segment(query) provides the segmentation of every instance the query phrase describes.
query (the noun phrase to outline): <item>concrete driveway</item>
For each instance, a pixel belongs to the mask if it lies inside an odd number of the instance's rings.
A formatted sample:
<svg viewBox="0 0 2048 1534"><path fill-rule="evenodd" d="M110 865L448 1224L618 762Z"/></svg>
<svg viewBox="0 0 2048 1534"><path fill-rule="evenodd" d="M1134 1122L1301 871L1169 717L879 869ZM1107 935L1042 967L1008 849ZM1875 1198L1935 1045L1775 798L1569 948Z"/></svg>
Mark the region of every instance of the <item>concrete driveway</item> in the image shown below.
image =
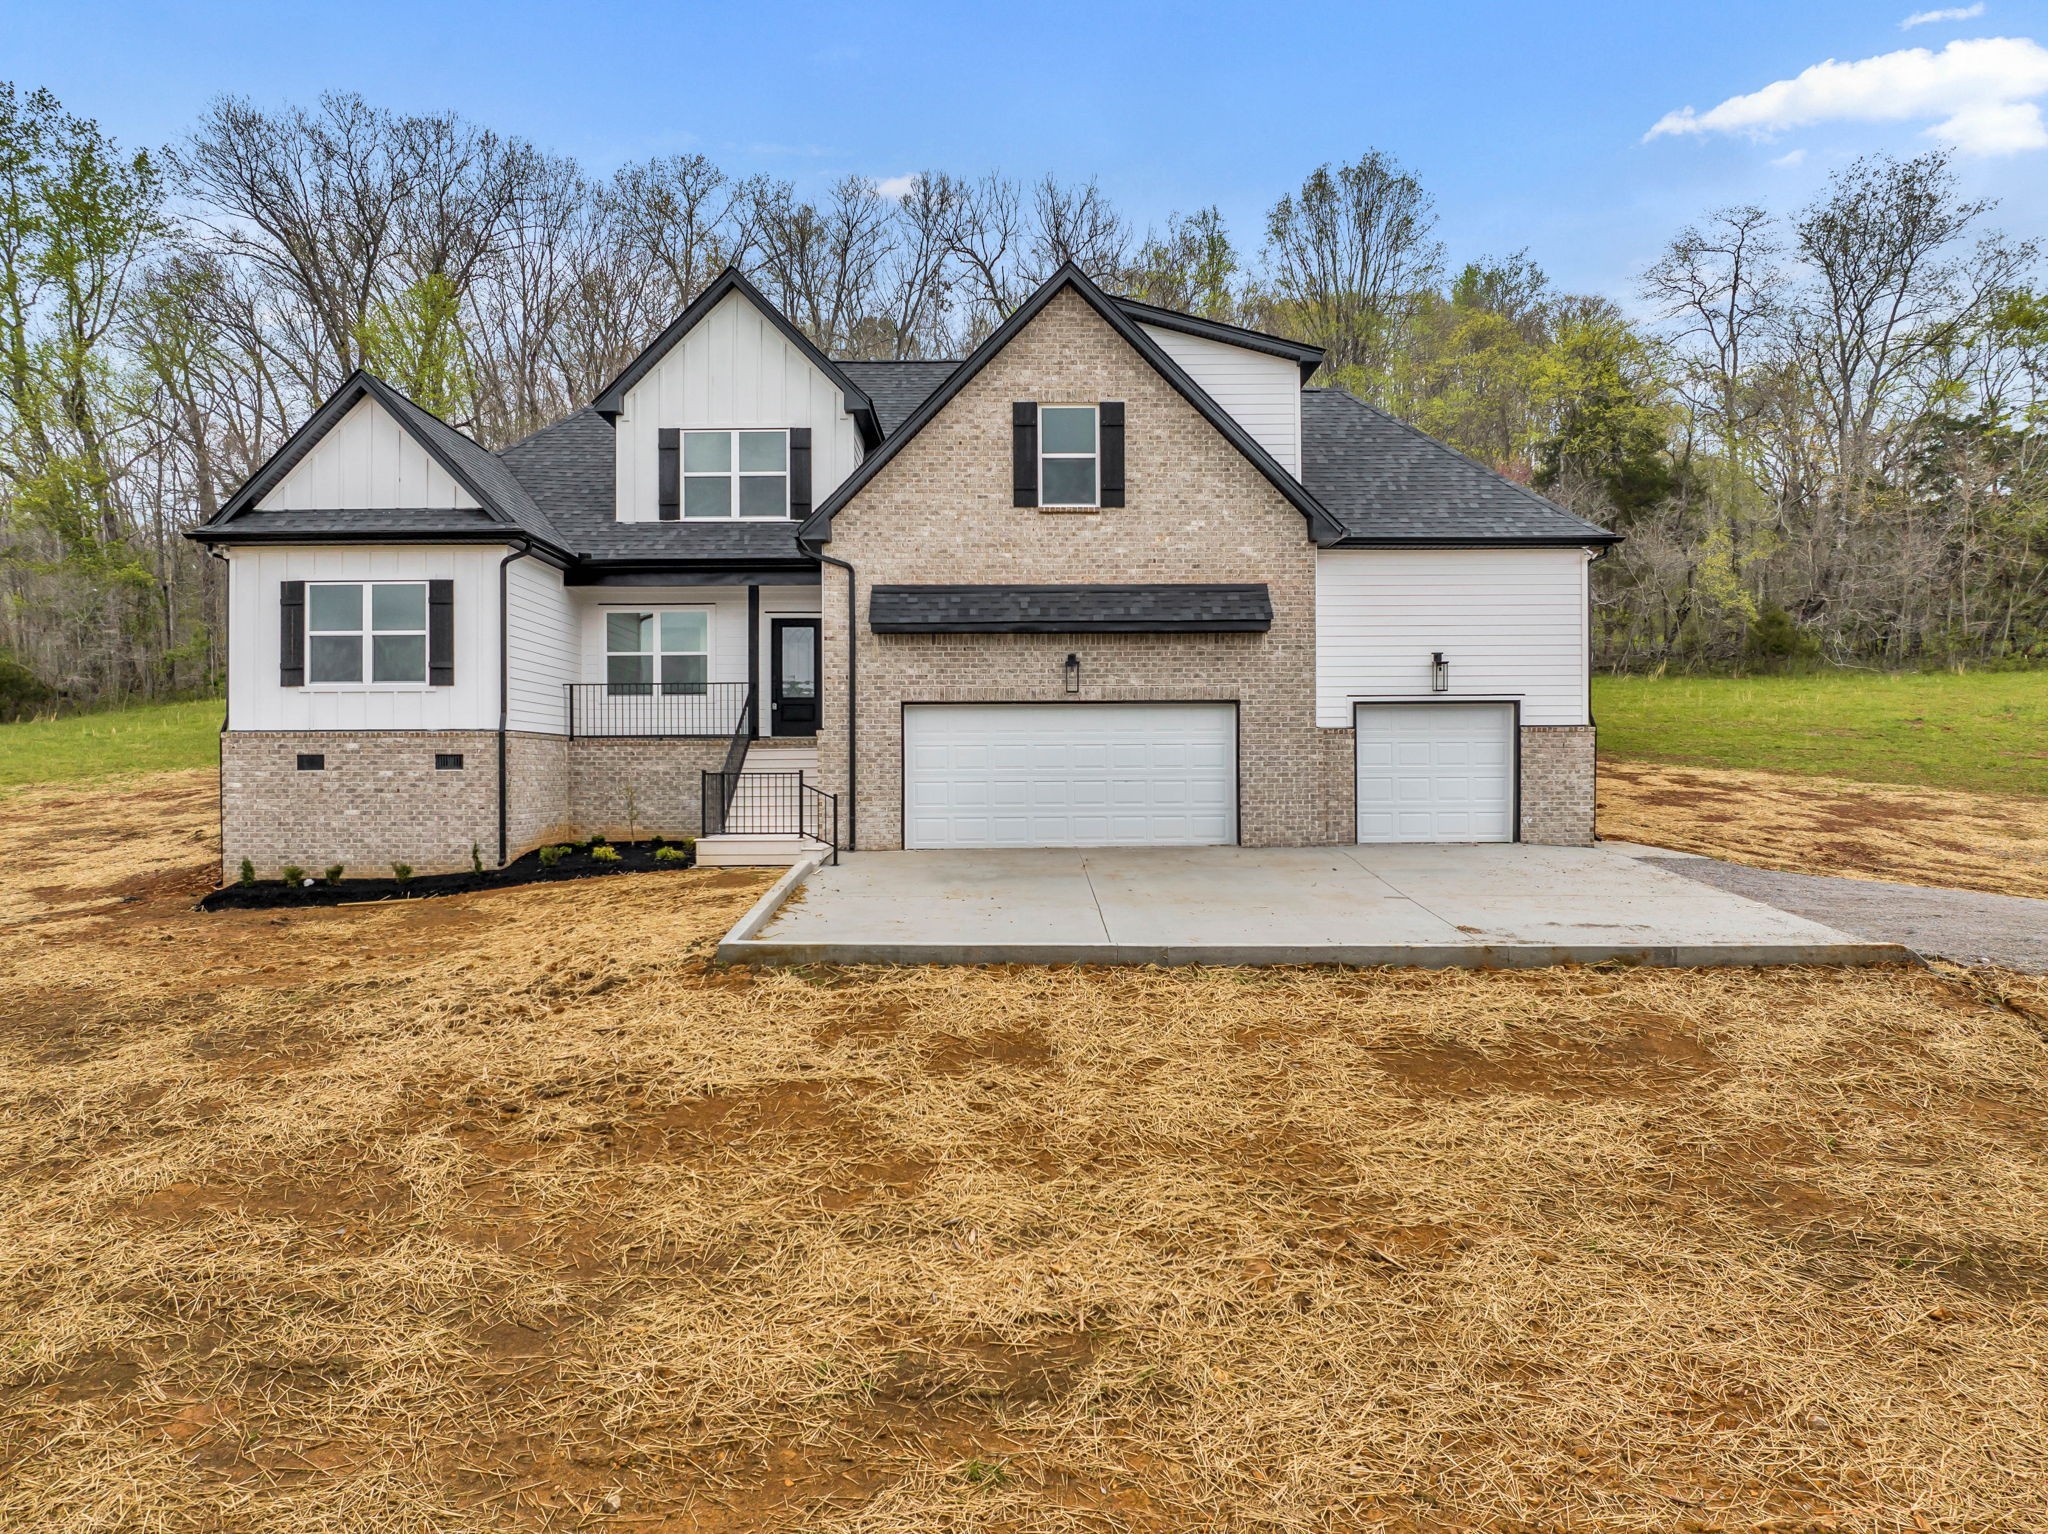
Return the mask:
<svg viewBox="0 0 2048 1534"><path fill-rule="evenodd" d="M761 962L1314 963L1511 967L1617 959L1660 964L1866 963L1909 961L1905 948L1868 941L1606 848L1428 845L1297 849L1173 848L857 853L816 871L783 902L766 902L721 945L721 958Z"/></svg>

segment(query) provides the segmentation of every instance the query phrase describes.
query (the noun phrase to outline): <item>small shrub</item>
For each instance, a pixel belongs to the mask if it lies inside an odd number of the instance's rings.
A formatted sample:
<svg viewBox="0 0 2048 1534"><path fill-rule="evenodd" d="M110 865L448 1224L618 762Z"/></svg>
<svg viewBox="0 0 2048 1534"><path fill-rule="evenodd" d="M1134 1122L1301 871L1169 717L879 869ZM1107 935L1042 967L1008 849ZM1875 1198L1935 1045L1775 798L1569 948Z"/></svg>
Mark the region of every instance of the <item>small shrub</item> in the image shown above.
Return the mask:
<svg viewBox="0 0 2048 1534"><path fill-rule="evenodd" d="M409 884L413 877L413 869L411 865L400 862L396 862L391 865L394 881L402 888Z"/></svg>
<svg viewBox="0 0 2048 1534"><path fill-rule="evenodd" d="M237 883L244 886L253 885L256 881L255 871L251 859L246 857L240 861Z"/></svg>
<svg viewBox="0 0 2048 1534"><path fill-rule="evenodd" d="M471 849L473 873L480 875L484 870L479 844L473 843Z"/></svg>
<svg viewBox="0 0 2048 1534"><path fill-rule="evenodd" d="M54 700L56 694L25 665L9 656L0 655L0 721L11 721L29 716L38 708Z"/></svg>
<svg viewBox="0 0 2048 1534"><path fill-rule="evenodd" d="M1002 1485L1009 1479L1005 1462L986 1460L976 1457L961 1463L954 1472L958 1479L970 1485L980 1487L993 1487Z"/></svg>
<svg viewBox="0 0 2048 1534"><path fill-rule="evenodd" d="M666 864L686 864L689 860L689 852L679 847L663 845L654 849L653 856L655 862Z"/></svg>
<svg viewBox="0 0 2048 1534"><path fill-rule="evenodd" d="M674 845L681 850L687 853L694 853L697 845L697 839L693 836L686 835L677 839Z"/></svg>
<svg viewBox="0 0 2048 1534"><path fill-rule="evenodd" d="M621 855L616 848L607 844L599 844L592 847L590 855L594 861L601 863L618 863L621 859Z"/></svg>
<svg viewBox="0 0 2048 1534"><path fill-rule="evenodd" d="M539 851L538 856L541 866L550 868L556 865L567 855L575 849L568 844L543 846Z"/></svg>
<svg viewBox="0 0 2048 1534"><path fill-rule="evenodd" d="M344 871L344 865L337 863L328 867L324 872L325 882L330 885L338 885L341 881Z"/></svg>
<svg viewBox="0 0 2048 1534"><path fill-rule="evenodd" d="M295 886L303 884L306 879L305 870L297 865L286 865L281 872L281 877L286 884Z"/></svg>

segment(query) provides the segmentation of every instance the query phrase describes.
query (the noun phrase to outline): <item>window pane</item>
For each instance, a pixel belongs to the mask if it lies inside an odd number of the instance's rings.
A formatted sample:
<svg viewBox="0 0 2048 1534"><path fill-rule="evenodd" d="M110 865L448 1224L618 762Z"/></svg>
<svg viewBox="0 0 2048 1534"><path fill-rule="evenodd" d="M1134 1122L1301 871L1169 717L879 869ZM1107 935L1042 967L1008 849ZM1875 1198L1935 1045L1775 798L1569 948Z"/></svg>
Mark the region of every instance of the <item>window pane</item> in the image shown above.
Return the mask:
<svg viewBox="0 0 2048 1534"><path fill-rule="evenodd" d="M352 631L362 629L362 587L358 584L309 585L307 592L308 627L310 631Z"/></svg>
<svg viewBox="0 0 2048 1534"><path fill-rule="evenodd" d="M378 584L371 587L371 628L380 631L403 630L422 631L426 628L427 588L421 584Z"/></svg>
<svg viewBox="0 0 2048 1534"><path fill-rule="evenodd" d="M743 476L740 480L740 514L744 517L786 517L788 513L786 477L779 475Z"/></svg>
<svg viewBox="0 0 2048 1534"><path fill-rule="evenodd" d="M1040 412L1042 440L1041 451L1045 453L1092 453L1095 449L1095 433L1096 411L1094 407L1043 407Z"/></svg>
<svg viewBox="0 0 2048 1534"><path fill-rule="evenodd" d="M731 480L726 477L685 476L683 512L685 518L728 518L731 514Z"/></svg>
<svg viewBox="0 0 2048 1534"><path fill-rule="evenodd" d="M811 698L816 696L816 629L809 626L789 627L781 631L780 683L784 698Z"/></svg>
<svg viewBox="0 0 2048 1534"><path fill-rule="evenodd" d="M667 694L702 694L706 691L707 661L703 654L665 655L661 657L662 693Z"/></svg>
<svg viewBox="0 0 2048 1534"><path fill-rule="evenodd" d="M607 650L613 652L651 651L654 619L652 614L621 612L611 612L606 615L607 635Z"/></svg>
<svg viewBox="0 0 2048 1534"><path fill-rule="evenodd" d="M1043 459L1043 503L1050 505L1094 505L1096 500L1096 460L1091 458Z"/></svg>
<svg viewBox="0 0 2048 1534"><path fill-rule="evenodd" d="M739 432L739 468L743 471L761 471L780 472L786 468L786 433L778 431Z"/></svg>
<svg viewBox="0 0 2048 1534"><path fill-rule="evenodd" d="M362 682L362 642L359 637L317 636L309 638L307 661L307 681L315 683Z"/></svg>
<svg viewBox="0 0 2048 1534"><path fill-rule="evenodd" d="M610 655L607 661L608 692L613 695L642 695L651 691L653 657L645 655Z"/></svg>
<svg viewBox="0 0 2048 1534"><path fill-rule="evenodd" d="M731 434L723 431L715 432L685 432L684 437L684 468L686 472L723 472L731 469Z"/></svg>
<svg viewBox="0 0 2048 1534"><path fill-rule="evenodd" d="M666 612L660 615L661 649L666 652L703 652L707 649L708 615L700 611Z"/></svg>
<svg viewBox="0 0 2048 1534"><path fill-rule="evenodd" d="M406 635L375 635L372 639L372 682L424 682L426 678L426 643L424 634Z"/></svg>

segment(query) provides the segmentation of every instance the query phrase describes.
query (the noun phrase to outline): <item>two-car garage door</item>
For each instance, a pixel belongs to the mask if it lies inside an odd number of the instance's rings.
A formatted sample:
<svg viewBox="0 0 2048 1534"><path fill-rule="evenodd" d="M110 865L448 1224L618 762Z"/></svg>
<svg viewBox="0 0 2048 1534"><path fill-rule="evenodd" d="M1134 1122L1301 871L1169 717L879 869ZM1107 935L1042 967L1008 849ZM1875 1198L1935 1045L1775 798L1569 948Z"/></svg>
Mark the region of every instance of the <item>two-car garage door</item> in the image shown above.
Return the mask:
<svg viewBox="0 0 2048 1534"><path fill-rule="evenodd" d="M1091 704L918 704L904 707L904 844L907 848L1026 847L1232 844L1236 841L1237 760L1235 707L1227 703L1095 703Z"/></svg>

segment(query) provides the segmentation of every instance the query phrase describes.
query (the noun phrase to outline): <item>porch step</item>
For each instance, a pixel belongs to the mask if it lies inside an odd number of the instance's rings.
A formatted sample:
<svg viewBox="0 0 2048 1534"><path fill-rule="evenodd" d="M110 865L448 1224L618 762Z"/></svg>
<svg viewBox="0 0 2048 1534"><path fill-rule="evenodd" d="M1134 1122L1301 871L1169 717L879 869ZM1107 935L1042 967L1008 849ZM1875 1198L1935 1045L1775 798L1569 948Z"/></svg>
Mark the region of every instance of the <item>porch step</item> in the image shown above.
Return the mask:
<svg viewBox="0 0 2048 1534"><path fill-rule="evenodd" d="M751 833L738 832L700 837L696 845L696 862L699 867L791 866L807 851L818 848L820 844L808 838L791 834Z"/></svg>

